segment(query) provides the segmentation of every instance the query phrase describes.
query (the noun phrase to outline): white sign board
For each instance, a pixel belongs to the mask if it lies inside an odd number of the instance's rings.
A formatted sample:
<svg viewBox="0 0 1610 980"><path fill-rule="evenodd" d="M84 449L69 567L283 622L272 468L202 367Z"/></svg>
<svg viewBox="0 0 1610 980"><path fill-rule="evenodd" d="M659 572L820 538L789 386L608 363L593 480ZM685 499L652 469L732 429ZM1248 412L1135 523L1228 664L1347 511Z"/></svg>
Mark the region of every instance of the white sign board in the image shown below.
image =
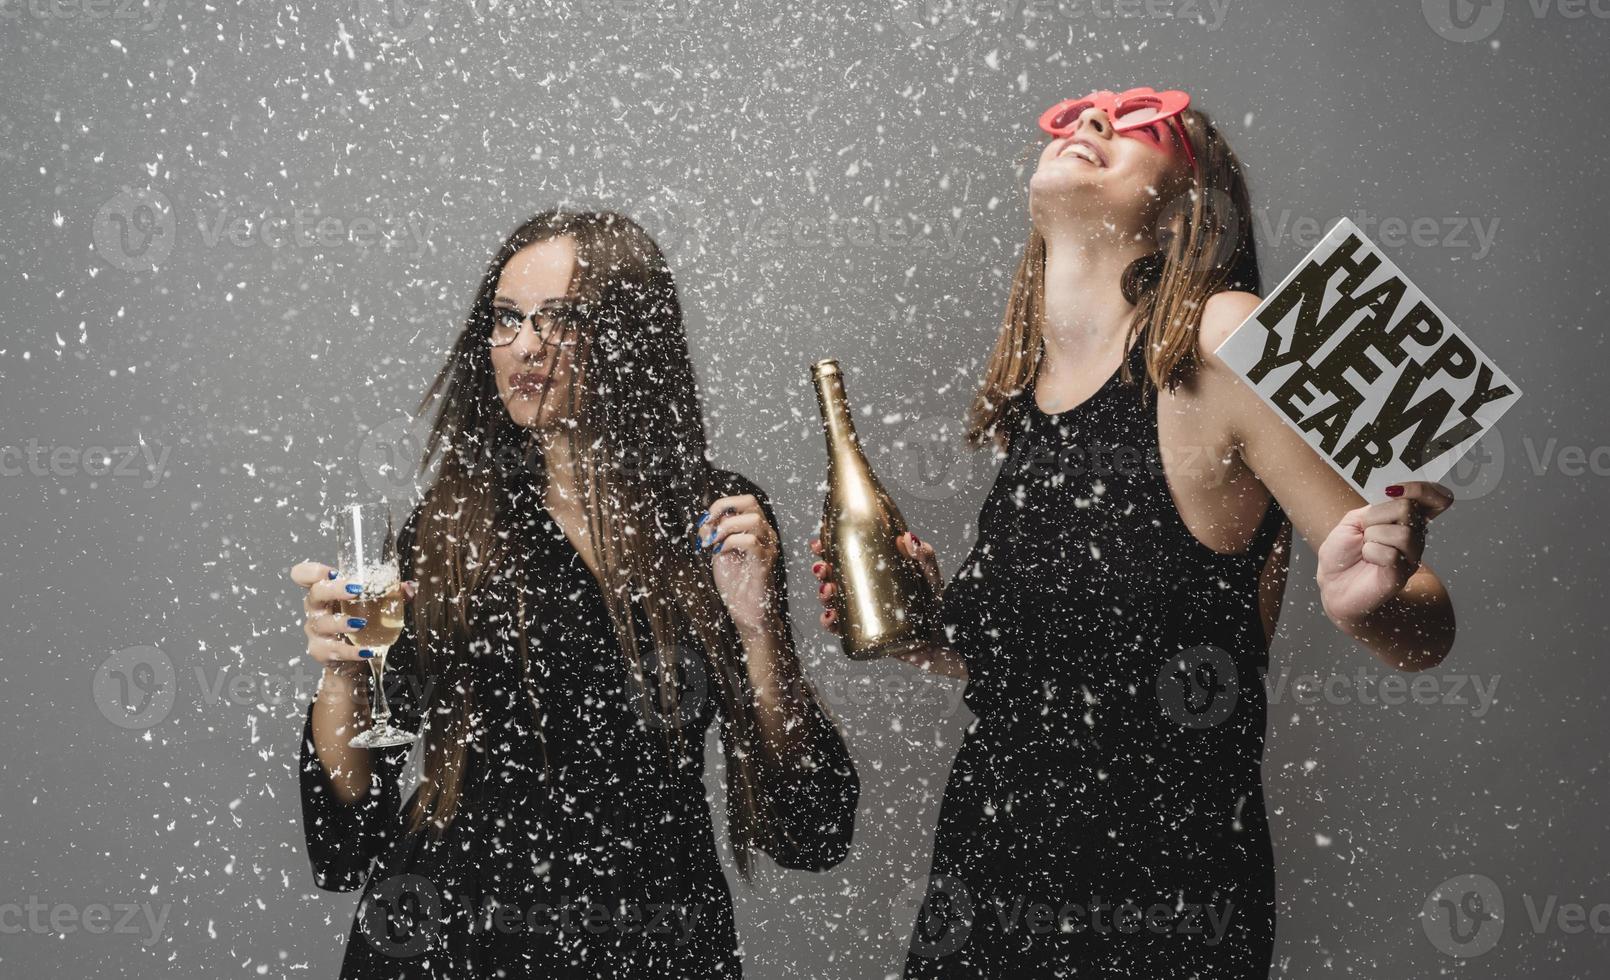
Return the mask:
<svg viewBox="0 0 1610 980"><path fill-rule="evenodd" d="M1382 500L1385 486L1410 480L1439 480L1520 397L1520 390L1350 221L1343 218L1216 351L1293 428L1367 499Z"/></svg>

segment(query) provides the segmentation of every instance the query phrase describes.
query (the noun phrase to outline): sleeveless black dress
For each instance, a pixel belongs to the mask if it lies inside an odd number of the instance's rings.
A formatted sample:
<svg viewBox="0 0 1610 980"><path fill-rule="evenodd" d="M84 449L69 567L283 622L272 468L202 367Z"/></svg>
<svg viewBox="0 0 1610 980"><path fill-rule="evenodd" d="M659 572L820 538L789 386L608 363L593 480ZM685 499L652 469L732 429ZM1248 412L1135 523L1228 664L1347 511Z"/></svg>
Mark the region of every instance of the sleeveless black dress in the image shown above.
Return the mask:
<svg viewBox="0 0 1610 980"><path fill-rule="evenodd" d="M464 683L472 687L475 707L458 814L440 837L404 826L407 764L420 744L372 751L372 795L352 805L338 801L312 741L310 706L301 751L300 788L307 847L317 885L329 890L363 889L339 974L344 979L523 977L700 980L742 975L730 892L720 864L704 780L706 731L722 714L714 682L697 647L682 651L680 711L663 715L637 697L598 583L530 484L513 490L503 518L524 554L520 573L503 576L469 600L487 638L468 678L422 677L413 617L388 655L387 688L399 724L417 732L434 686ZM765 786L781 823L761 848L786 868L823 870L841 861L849 849L859 789L857 774L836 725L813 704L804 754L789 771L768 769ZM718 470L716 493L755 494L775 527L771 505L760 488L738 474ZM416 514L398 537L404 577L410 579ZM679 721L685 735L679 754L669 752L664 729ZM524 613L527 662L522 666L515 624ZM647 617L636 605L639 636L649 636ZM650 643L645 670L655 676Z"/></svg>
<svg viewBox="0 0 1610 980"><path fill-rule="evenodd" d="M1160 464L1155 389L1141 396L1143 346L1137 341L1127 355L1135 383L1125 384L1117 372L1087 402L1052 416L1038 409L1031 388L1008 418L1011 448L979 515L979 539L943 594L949 642L969 667L965 701L975 715L952 768L940 811L932 864L905 967L906 977L1202 978L1247 980L1269 976L1275 921L1275 879L1261 779L1266 709L1267 648L1258 612L1258 575L1287 520L1273 500L1245 554L1220 554L1199 543L1180 518Z"/></svg>

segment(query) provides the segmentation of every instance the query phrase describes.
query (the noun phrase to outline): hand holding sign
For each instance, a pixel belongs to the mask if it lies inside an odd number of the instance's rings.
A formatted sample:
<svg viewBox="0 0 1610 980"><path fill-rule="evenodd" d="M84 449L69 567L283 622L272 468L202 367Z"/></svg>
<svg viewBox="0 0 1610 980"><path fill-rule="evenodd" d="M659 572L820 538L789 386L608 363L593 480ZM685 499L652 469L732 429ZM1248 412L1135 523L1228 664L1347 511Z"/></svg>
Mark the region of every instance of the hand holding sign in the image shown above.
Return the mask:
<svg viewBox="0 0 1610 980"><path fill-rule="evenodd" d="M1317 577L1326 613L1340 625L1361 623L1403 589L1420 566L1428 523L1454 503L1451 491L1437 482L1519 398L1519 389L1349 221L1344 218L1216 350L1218 357L1248 383L1269 406L1368 501L1345 514L1320 546Z"/></svg>
<svg viewBox="0 0 1610 980"><path fill-rule="evenodd" d="M1401 485L1401 494L1347 512L1319 548L1316 578L1326 614L1339 625L1361 621L1402 589L1418 569L1425 545L1427 523L1445 511L1455 501L1451 492L1440 484L1415 480Z"/></svg>

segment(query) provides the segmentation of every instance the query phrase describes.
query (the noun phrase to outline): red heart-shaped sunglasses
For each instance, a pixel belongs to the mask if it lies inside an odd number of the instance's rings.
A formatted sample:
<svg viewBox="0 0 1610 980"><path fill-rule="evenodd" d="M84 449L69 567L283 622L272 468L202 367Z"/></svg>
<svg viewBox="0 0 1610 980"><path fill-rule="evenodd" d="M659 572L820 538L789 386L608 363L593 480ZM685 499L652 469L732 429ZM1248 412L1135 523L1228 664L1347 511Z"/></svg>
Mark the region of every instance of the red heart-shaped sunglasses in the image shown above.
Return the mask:
<svg viewBox="0 0 1610 980"><path fill-rule="evenodd" d="M1039 127L1054 138L1063 138L1073 133L1082 114L1090 108L1099 108L1105 111L1113 126L1115 132L1122 133L1161 123L1167 125L1177 133L1192 171L1196 171L1196 161L1180 115L1190 102L1189 94L1177 90L1155 91L1147 86L1116 93L1104 90L1092 93L1082 98L1065 100L1046 110L1039 119Z"/></svg>

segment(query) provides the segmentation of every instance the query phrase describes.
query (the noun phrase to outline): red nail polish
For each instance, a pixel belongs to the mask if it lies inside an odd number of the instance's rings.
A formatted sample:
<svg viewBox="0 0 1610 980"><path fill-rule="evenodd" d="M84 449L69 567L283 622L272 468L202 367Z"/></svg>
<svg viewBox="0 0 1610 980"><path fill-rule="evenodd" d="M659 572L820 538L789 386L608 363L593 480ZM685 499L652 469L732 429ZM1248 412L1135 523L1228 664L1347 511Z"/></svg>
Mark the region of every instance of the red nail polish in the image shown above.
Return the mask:
<svg viewBox="0 0 1610 980"><path fill-rule="evenodd" d="M819 595L823 595L825 596L828 583L823 583L818 587Z"/></svg>
<svg viewBox="0 0 1610 980"><path fill-rule="evenodd" d="M1386 495L1390 497L1398 497L1402 495L1404 491L1403 485L1390 485L1385 488Z"/></svg>
<svg viewBox="0 0 1610 980"><path fill-rule="evenodd" d="M821 569L825 566L823 562L817 562L813 564L812 569L813 574L820 574Z"/></svg>
<svg viewBox="0 0 1610 980"><path fill-rule="evenodd" d="M913 532L911 535L912 541L914 546L920 546L921 544L920 540Z"/></svg>

